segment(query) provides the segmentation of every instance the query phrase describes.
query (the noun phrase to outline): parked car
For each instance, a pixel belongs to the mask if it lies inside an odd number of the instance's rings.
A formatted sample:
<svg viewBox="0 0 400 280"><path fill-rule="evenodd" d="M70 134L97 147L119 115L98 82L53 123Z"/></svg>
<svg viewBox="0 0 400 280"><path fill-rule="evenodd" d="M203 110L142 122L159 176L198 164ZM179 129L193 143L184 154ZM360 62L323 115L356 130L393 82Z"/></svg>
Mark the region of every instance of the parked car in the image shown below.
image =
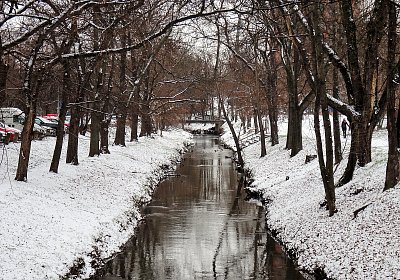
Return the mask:
<svg viewBox="0 0 400 280"><path fill-rule="evenodd" d="M35 119L35 123L36 125L41 127L45 132L46 135L49 136L54 136L56 135L56 131L58 126L58 121L48 120L42 117L36 117Z"/></svg>
<svg viewBox="0 0 400 280"><path fill-rule="evenodd" d="M25 120L25 114L21 109L17 108L9 107L0 108L0 122L2 122L6 125L11 128L15 128L22 132ZM37 117L33 128L33 139L41 139L45 136L54 136L56 133L56 129L58 122L55 120L46 120L45 118ZM49 114L50 119L58 118L56 114Z"/></svg>
<svg viewBox="0 0 400 280"><path fill-rule="evenodd" d="M56 129L58 125L58 121L54 120L49 120L45 118L41 117L36 117L35 119L35 123L41 126L49 127L55 129Z"/></svg>
<svg viewBox="0 0 400 280"><path fill-rule="evenodd" d="M56 131L55 129L50 127L38 125L37 123L34 123L33 132L33 138L36 139L41 139L45 136L54 136Z"/></svg>
<svg viewBox="0 0 400 280"><path fill-rule="evenodd" d="M0 122L0 131L2 134L3 143L4 142L12 141L14 142L18 140L19 136L21 133L21 131L15 128L10 127L3 122Z"/></svg>
<svg viewBox="0 0 400 280"><path fill-rule="evenodd" d="M58 124L59 118L57 114L48 114L41 117L48 120L49 120L53 122L57 122ZM66 116L65 119L64 124L64 128L67 133L70 125L70 116Z"/></svg>

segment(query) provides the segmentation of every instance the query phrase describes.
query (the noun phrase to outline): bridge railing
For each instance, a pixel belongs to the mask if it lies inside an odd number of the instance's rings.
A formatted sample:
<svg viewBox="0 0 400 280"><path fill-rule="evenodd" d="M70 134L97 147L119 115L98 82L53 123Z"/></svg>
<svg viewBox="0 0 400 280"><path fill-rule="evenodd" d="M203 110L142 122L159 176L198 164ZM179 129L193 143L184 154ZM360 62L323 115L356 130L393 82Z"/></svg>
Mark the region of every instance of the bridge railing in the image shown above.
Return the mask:
<svg viewBox="0 0 400 280"><path fill-rule="evenodd" d="M226 122L222 119L214 119L210 120L198 119L188 119L184 121L187 123L223 123Z"/></svg>

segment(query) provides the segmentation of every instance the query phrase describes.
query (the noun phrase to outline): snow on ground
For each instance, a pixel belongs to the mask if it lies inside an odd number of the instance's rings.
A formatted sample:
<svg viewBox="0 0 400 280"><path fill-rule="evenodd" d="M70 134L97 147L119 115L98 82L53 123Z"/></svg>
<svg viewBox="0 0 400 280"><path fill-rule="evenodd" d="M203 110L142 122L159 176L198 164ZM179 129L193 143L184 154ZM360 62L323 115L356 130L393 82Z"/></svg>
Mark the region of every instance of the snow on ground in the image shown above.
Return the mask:
<svg viewBox="0 0 400 280"><path fill-rule="evenodd" d="M198 130L199 131L204 130L202 131L213 129L211 128L215 127L215 124L209 123L192 123L190 124L186 124L184 125L184 129L190 131L194 131Z"/></svg>
<svg viewBox="0 0 400 280"><path fill-rule="evenodd" d="M76 166L65 164L65 155L61 160L58 174L48 172L56 138L47 138L41 141L33 141L27 183L14 181L19 148L19 144L12 143L6 146L0 146L2 153L0 168L0 279L8 280L27 279L57 279L66 274L75 260L82 257L87 265L91 260L88 254L99 251L101 257L108 257L120 247L132 234L137 222L141 218L138 205L144 201L148 201L153 188L163 174L162 166L175 164L179 159L185 145L191 141L191 134L178 130L163 132L163 137L157 136L153 138L140 138L138 142L127 142L127 147L110 146L111 154L88 158L89 137L80 137L79 156L80 164ZM92 272L91 266L85 266L85 277Z"/></svg>
<svg viewBox="0 0 400 280"><path fill-rule="evenodd" d="M338 213L328 218L328 211L319 205L324 199L324 192L317 159L305 165L305 155L316 154L316 148L313 139L310 119L303 120L304 135L304 150L291 159L290 152L285 149L285 136L281 135L279 145L267 147L267 156L260 158L259 144L254 144L244 149L245 167L250 170L254 180L252 188L261 192L268 201L266 218L268 226L277 236L287 249L296 252L299 268L309 271L322 270L332 279L400 279L400 186L383 193L387 154L387 130L376 131L373 140L373 161L363 168L357 168L353 180L341 188L336 189ZM343 171L347 162L345 159L337 169L335 176L338 180ZM230 133L223 134L223 140L231 147L233 143ZM342 138L345 155L349 152L350 140ZM354 211L369 203L372 203L354 218ZM230 131L226 126L225 131ZM287 127L282 127L284 132Z"/></svg>

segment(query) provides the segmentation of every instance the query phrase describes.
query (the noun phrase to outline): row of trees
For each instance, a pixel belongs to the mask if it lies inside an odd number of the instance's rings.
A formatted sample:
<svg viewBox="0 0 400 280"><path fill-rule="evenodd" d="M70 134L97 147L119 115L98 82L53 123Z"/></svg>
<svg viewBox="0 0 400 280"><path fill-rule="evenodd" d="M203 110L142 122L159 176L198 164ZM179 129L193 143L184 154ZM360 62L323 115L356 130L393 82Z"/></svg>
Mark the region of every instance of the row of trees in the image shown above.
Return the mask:
<svg viewBox="0 0 400 280"><path fill-rule="evenodd" d="M79 127L85 124L84 117L90 113L91 142L89 156L108 152L108 128L112 114L117 115L117 130L114 142L118 145L125 145L125 128L128 120L132 131L131 140L135 140L137 135L150 135L155 124L161 128L169 122L177 123L186 115L196 111L204 111L205 104L215 107L214 100L218 100L219 113L223 115L231 127L232 115L237 116L245 123L252 117L261 134L261 157L266 154L263 117L268 116L272 145L278 144L278 115L284 112L289 120L286 146L294 157L302 148L302 117L306 110L313 111L318 156L330 216L335 212L335 187L345 184L351 180L357 164L362 167L371 161L371 141L374 130L382 118L387 114L389 137L389 152L385 190L398 184L400 176L399 132L400 126L397 95L400 67L398 40L398 18L399 4L392 0L358 1L350 0L328 1L261 0L255 1L197 1L115 1L109 0L31 1L4 1L0 4L3 12L0 23L0 105L18 104L25 109L27 117L23 133L17 180L26 180L33 123L37 111L52 107L57 92L60 106L60 133L68 109L71 113L71 127L68 141L67 162L78 164L77 152ZM342 160L339 126L339 112L351 122L352 137L346 171L336 184L333 177L334 165ZM59 132L50 170L57 173L63 138ZM214 47L212 53L206 44L195 44L188 40L188 31ZM237 138L236 142L241 165L240 144ZM329 113L333 107L333 123L331 123ZM141 123L141 134L137 131L139 118Z"/></svg>
<svg viewBox="0 0 400 280"><path fill-rule="evenodd" d="M187 109L180 105L186 102L197 104L199 99L193 99L201 84L202 62L199 55L191 52L177 34L172 34L172 28L181 22L215 12L212 5L205 1L197 3L162 1L92 1L86 0L74 1L2 1L0 7L2 11L0 21L0 106L16 106L24 109L25 119L17 173L15 179L21 181L27 180L28 167L35 116L39 113L54 112L58 106L59 120L56 143L50 168L51 172L57 172L64 138L63 133L66 114L70 112L71 116L68 141L67 163L78 164L78 133L86 130L89 120L91 133L89 157L108 152L108 129L112 116L117 116L117 126L114 144L125 146L125 130L128 118L131 129L131 141L136 140L138 136L147 136L151 134L155 126L160 127L177 122ZM140 118L141 130L137 131Z"/></svg>
<svg viewBox="0 0 400 280"><path fill-rule="evenodd" d="M399 22L398 18L399 4L391 0L359 1L344 0L336 1L257 1L251 14L239 14L233 18L221 17L214 22L223 35L215 39L232 53L230 63L232 77L243 84L250 83L253 87L249 97L257 116L263 103L270 122L272 146L278 142L274 134L279 105L286 101L289 124L286 146L294 157L302 148L302 117L306 109L312 109L314 113L314 126L319 164L325 190L327 205L330 215L335 214L335 189L349 182L352 178L356 165L363 167L372 160L371 149L372 136L377 125L386 114L389 135L388 142L389 150L385 186L385 190L394 186L399 182L399 132L400 128L398 90L400 67L400 62L398 42ZM338 182L334 182L334 165L342 161L339 124L339 113L343 114L351 123L352 136L350 151L345 171ZM265 144L261 134L261 156L265 156ZM236 68L241 70L246 69L248 76L241 74ZM333 124L329 118L333 108ZM236 144L240 154L240 144L237 139ZM287 93L283 100L279 93ZM263 122L258 122L261 129ZM243 67L236 67L237 63Z"/></svg>

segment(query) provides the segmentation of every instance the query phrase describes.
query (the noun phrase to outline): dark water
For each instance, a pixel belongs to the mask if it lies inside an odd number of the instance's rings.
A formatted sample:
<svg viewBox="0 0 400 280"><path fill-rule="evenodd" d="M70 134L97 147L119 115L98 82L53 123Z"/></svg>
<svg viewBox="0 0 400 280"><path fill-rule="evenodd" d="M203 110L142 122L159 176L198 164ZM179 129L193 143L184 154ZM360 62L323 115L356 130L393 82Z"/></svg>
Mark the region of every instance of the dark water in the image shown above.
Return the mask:
<svg viewBox="0 0 400 280"><path fill-rule="evenodd" d="M146 217L133 238L126 245L126 249L108 263L103 271L99 273L106 276L97 276L93 279L109 280L114 279L141 279L145 280L188 279L304 279L295 269L293 265L284 254L280 246L265 232L264 215L262 207L244 201L245 194L231 159L232 152L220 147L218 137L200 136L195 138L195 145L192 152L188 153L178 169L176 177L167 178L157 189L152 201L144 210Z"/></svg>

